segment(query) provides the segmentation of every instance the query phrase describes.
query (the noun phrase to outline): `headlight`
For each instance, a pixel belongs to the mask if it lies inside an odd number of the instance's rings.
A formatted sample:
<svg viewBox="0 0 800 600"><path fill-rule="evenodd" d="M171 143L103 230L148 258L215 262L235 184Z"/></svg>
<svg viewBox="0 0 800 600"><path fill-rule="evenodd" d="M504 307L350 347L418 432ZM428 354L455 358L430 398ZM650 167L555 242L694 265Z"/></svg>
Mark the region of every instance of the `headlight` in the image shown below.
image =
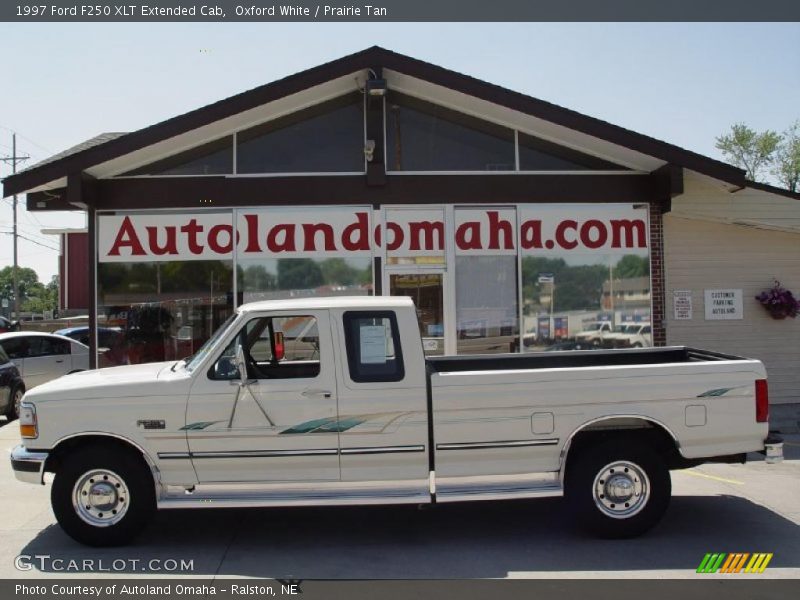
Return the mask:
<svg viewBox="0 0 800 600"><path fill-rule="evenodd" d="M20 409L19 419L21 438L33 439L38 437L38 426L36 410L34 405L22 402Z"/></svg>

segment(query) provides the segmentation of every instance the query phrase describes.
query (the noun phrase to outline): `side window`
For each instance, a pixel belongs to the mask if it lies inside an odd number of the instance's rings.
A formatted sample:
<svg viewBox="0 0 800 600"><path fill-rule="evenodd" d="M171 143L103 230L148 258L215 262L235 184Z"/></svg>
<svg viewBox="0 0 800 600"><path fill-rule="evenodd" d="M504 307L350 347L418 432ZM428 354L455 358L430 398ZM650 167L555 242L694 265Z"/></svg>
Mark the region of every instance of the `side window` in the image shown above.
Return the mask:
<svg viewBox="0 0 800 600"><path fill-rule="evenodd" d="M24 359L27 355L27 343L26 338L18 337L8 339L3 342L3 347L10 359Z"/></svg>
<svg viewBox="0 0 800 600"><path fill-rule="evenodd" d="M650 334L651 332L651 326L646 326L642 328L641 333L644 334Z"/></svg>
<svg viewBox="0 0 800 600"><path fill-rule="evenodd" d="M237 345L241 343L245 356L249 378L266 379L313 378L320 374L319 330L316 317L306 315L297 316L263 317L250 320L225 350L208 375L213 379L234 379L239 375L231 364L235 359Z"/></svg>
<svg viewBox="0 0 800 600"><path fill-rule="evenodd" d="M390 311L347 311L343 317L344 331L350 377L352 381L361 383L370 382L389 382L400 381L405 377L399 334L395 314Z"/></svg>
<svg viewBox="0 0 800 600"><path fill-rule="evenodd" d="M29 357L36 357L69 354L69 342L55 338L51 338L43 336L35 336L30 339Z"/></svg>

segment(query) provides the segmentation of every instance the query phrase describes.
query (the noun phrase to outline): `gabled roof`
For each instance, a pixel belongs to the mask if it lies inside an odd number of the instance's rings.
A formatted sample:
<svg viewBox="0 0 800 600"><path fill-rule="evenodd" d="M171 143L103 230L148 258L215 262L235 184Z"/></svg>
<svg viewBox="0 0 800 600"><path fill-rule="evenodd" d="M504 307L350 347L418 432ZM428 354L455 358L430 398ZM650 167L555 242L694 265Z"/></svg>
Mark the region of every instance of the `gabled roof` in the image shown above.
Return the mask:
<svg viewBox="0 0 800 600"><path fill-rule="evenodd" d="M740 187L745 185L744 171L728 164L681 148L665 142L487 82L379 47L374 46L357 53L326 63L133 132L106 139L95 138L3 180L5 196L28 191L110 160L315 86L366 69L382 67L583 133L678 166L684 167Z"/></svg>

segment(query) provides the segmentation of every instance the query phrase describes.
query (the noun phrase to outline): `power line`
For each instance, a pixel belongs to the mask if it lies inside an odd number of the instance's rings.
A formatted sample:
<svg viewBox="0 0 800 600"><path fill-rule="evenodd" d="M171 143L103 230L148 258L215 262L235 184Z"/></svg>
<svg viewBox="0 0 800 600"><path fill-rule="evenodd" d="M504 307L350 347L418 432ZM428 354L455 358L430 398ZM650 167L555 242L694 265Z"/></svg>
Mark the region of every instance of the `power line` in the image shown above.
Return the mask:
<svg viewBox="0 0 800 600"><path fill-rule="evenodd" d="M14 314L19 316L19 300L18 277L18 238L19 236L17 228L17 195L13 194L13 269L12 273L14 304ZM12 156L0 157L0 162L12 163L12 174L16 174L17 161L23 162L31 157L27 155L17 155L16 133L12 132ZM34 242L40 245L45 245Z"/></svg>
<svg viewBox="0 0 800 600"><path fill-rule="evenodd" d="M17 232L16 237L23 239L27 241L57 252L61 250L59 249L45 244L34 239L28 237ZM9 235L14 235L14 232L9 232L3 231L2 234Z"/></svg>

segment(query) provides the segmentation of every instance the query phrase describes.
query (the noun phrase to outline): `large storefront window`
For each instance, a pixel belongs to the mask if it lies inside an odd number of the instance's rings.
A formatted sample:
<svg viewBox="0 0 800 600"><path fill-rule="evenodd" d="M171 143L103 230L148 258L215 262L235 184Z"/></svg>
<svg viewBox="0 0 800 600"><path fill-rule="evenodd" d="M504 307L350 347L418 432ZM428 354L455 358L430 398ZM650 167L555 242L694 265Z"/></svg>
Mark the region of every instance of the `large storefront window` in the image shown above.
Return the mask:
<svg viewBox="0 0 800 600"><path fill-rule="evenodd" d="M456 295L456 349L459 354L479 354L516 352L519 347L519 320L518 305L516 231L516 210L512 208L490 208L457 208L455 212Z"/></svg>
<svg viewBox="0 0 800 600"><path fill-rule="evenodd" d="M262 300L324 296L347 296L370 295L373 289L372 260L366 257L352 258L332 257L325 258L250 259L240 260L237 265L238 277L238 288L244 303Z"/></svg>
<svg viewBox="0 0 800 600"><path fill-rule="evenodd" d="M112 347L99 349L98 363L100 367L183 359L192 355L233 311L232 261L173 261L148 263L115 262L98 264L98 329L118 332L108 338L114 340Z"/></svg>
<svg viewBox="0 0 800 600"><path fill-rule="evenodd" d="M533 207L523 210L523 228L527 227L529 249L522 251L521 264L524 351L582 350L652 346L649 255L647 239L647 210L620 205L589 206L574 205L570 207Z"/></svg>

